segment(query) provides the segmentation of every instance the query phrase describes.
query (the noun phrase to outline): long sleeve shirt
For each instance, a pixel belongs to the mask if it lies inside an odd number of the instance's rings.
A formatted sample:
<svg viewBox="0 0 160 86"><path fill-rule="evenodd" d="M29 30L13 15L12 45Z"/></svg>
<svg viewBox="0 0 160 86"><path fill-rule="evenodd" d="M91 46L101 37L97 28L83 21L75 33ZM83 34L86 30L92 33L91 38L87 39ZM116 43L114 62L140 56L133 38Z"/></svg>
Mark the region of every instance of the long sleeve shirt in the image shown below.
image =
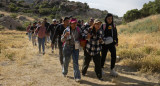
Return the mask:
<svg viewBox="0 0 160 86"><path fill-rule="evenodd" d="M86 47L86 51L92 56L93 56L100 53L100 52L102 48L101 44L103 43L99 41L102 39L103 39L104 34L103 36L103 31L104 30L100 29L96 32L96 35L93 34L93 30L90 31L89 27L87 30L86 28L83 32L83 39L84 37L87 41ZM93 36L89 39L87 39L87 35L89 34Z"/></svg>

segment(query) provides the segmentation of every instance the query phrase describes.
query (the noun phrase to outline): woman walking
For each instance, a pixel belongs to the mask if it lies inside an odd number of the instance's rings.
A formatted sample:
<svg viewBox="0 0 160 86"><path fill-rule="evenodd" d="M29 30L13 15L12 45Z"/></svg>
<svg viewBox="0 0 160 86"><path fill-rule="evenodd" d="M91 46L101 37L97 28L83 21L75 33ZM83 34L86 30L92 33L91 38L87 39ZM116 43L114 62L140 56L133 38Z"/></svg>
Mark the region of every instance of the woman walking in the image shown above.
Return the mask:
<svg viewBox="0 0 160 86"><path fill-rule="evenodd" d="M95 65L95 70L97 77L99 80L103 80L102 77L101 63L101 59L100 52L102 48L101 49L101 45L103 42L102 37L103 39L103 31L104 30L100 29L102 22L96 19L97 20L95 20L93 25L87 29L84 30L83 37L84 38L87 40L86 48L84 50L85 55L84 60L82 71L82 75L85 76L86 73L90 63L90 62L92 58Z"/></svg>
<svg viewBox="0 0 160 86"><path fill-rule="evenodd" d="M45 22L42 22L41 26L40 27L36 29L36 33L38 33L38 39L39 49L39 53L41 53L41 46L43 50L43 56L45 53L45 37L46 33L45 35L46 31Z"/></svg>
<svg viewBox="0 0 160 86"><path fill-rule="evenodd" d="M118 39L116 26L114 24L113 19L113 15L109 13L108 13L105 19L105 24L103 24L101 28L104 30L104 40L105 42L103 46L102 47L102 53L101 66L102 70L104 67L105 62L108 50L111 52L111 61L110 74L113 76L118 76L118 75L115 71L114 69L116 61L116 47L114 46L118 46Z"/></svg>

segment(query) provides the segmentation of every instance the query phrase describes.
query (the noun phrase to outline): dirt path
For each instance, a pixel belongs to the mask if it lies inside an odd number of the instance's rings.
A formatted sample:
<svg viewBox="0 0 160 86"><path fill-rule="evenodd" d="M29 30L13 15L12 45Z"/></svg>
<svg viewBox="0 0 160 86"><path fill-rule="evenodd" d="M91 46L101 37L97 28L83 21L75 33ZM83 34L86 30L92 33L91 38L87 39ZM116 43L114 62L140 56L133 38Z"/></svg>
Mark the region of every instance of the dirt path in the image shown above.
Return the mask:
<svg viewBox="0 0 160 86"><path fill-rule="evenodd" d="M94 66L92 61L88 70L87 75L88 76L83 77L82 75L82 80L80 83L76 83L73 78L73 73L72 60L69 67L69 71L68 76L67 78L64 78L61 73L61 68L58 57L59 57L58 50L58 48L54 54L51 53L49 46L46 49L46 55L38 54L38 48L32 46L31 42L28 41L27 46L25 51L26 57L26 58L19 61L10 61L8 60L0 62L0 86L160 86L156 83L158 83L158 80L156 78L152 77L146 77L138 75L137 72L132 71L128 68L124 66L117 64L116 70L117 70L120 76L118 78L114 78L110 76L109 75L109 65L107 62L105 70L106 74L104 76L103 74L104 81L101 81L97 80L94 70ZM81 51L80 56L81 54L79 62L80 64L80 68L81 70L83 59L83 54ZM24 40L28 40L27 36Z"/></svg>
<svg viewBox="0 0 160 86"><path fill-rule="evenodd" d="M18 15L17 18L19 18L21 16L27 17L25 18L30 21L34 21L35 20L31 17L30 17L23 15ZM5 16L9 16L13 13L2 11L0 11L0 14L4 14Z"/></svg>

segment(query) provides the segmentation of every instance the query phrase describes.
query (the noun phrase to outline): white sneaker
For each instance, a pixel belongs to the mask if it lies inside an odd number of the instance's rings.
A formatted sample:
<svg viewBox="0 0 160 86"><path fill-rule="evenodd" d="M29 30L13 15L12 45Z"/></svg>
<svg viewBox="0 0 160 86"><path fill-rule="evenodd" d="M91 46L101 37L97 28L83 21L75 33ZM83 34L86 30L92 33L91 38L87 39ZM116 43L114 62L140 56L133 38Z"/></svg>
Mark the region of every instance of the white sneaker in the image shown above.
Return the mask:
<svg viewBox="0 0 160 86"><path fill-rule="evenodd" d="M80 82L80 79L75 79L76 82Z"/></svg>
<svg viewBox="0 0 160 86"><path fill-rule="evenodd" d="M118 76L118 73L113 69L110 71L110 75L116 77Z"/></svg>

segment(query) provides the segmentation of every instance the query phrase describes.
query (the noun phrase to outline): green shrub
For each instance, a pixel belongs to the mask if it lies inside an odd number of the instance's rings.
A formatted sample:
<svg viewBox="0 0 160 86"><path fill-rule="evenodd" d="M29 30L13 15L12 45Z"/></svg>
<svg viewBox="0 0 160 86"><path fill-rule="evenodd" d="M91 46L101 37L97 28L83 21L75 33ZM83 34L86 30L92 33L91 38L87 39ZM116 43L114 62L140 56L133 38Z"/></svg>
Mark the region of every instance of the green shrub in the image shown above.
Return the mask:
<svg viewBox="0 0 160 86"><path fill-rule="evenodd" d="M0 25L0 30L4 29L4 26Z"/></svg>
<svg viewBox="0 0 160 86"><path fill-rule="evenodd" d="M21 31L25 31L26 30L25 27L21 26L20 27L16 27L17 30Z"/></svg>
<svg viewBox="0 0 160 86"><path fill-rule="evenodd" d="M15 5L17 4L11 3L10 2L9 6L8 6L11 12L18 12L18 11L20 8Z"/></svg>
<svg viewBox="0 0 160 86"><path fill-rule="evenodd" d="M13 12L10 16L15 19L17 18L18 14L14 13Z"/></svg>
<svg viewBox="0 0 160 86"><path fill-rule="evenodd" d="M28 25L32 22L24 22L23 25L23 27L28 27Z"/></svg>
<svg viewBox="0 0 160 86"><path fill-rule="evenodd" d="M137 49L123 49L116 54L119 55L121 59L132 59L133 60L138 58L142 58L146 56L145 53L144 53L141 51Z"/></svg>
<svg viewBox="0 0 160 86"><path fill-rule="evenodd" d="M15 55L15 53L7 53L6 52L5 57L12 61L14 61L14 59L13 59Z"/></svg>
<svg viewBox="0 0 160 86"><path fill-rule="evenodd" d="M43 15L47 15L52 13L52 9L50 8L40 8L39 11L40 14Z"/></svg>
<svg viewBox="0 0 160 86"><path fill-rule="evenodd" d="M156 54L159 55L160 55L160 50L157 50Z"/></svg>
<svg viewBox="0 0 160 86"><path fill-rule="evenodd" d="M147 54L151 54L154 50L154 48L150 46L146 46L142 48L142 51L146 53Z"/></svg>

